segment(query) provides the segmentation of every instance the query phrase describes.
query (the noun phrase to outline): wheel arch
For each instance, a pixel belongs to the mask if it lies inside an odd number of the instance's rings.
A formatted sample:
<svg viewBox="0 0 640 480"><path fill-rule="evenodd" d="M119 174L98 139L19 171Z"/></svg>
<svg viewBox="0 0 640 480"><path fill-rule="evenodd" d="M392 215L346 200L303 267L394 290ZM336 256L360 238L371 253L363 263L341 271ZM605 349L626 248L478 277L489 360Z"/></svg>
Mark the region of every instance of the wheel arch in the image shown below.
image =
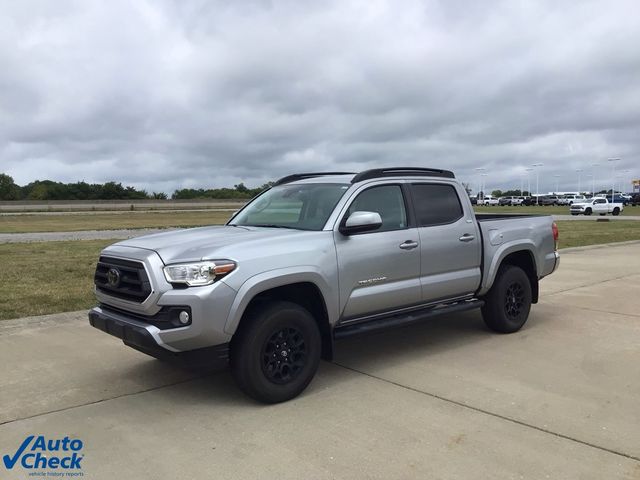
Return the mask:
<svg viewBox="0 0 640 480"><path fill-rule="evenodd" d="M537 303L539 296L538 268L535 256L529 245L515 245L496 254L497 260L492 263L482 294L486 294L494 283L500 270L503 265L511 265L519 267L526 273L531 285L532 293L532 303Z"/></svg>
<svg viewBox="0 0 640 480"><path fill-rule="evenodd" d="M514 252L506 256L501 262L500 267L504 265L510 265L520 267L526 274L530 283L532 291L532 303L537 303L539 296L539 285L536 265L533 254L530 250L519 250L521 251Z"/></svg>
<svg viewBox="0 0 640 480"><path fill-rule="evenodd" d="M330 290L322 278L316 278L312 275L296 274L288 274L273 276L273 272L268 279L250 279L240 288L230 311L225 327L225 332L233 335L241 327L245 312L261 302L278 300L296 303L309 311L317 322L322 337L322 358L329 360L333 358L333 347L332 326L335 322L336 317L332 310L338 307L333 305L329 294Z"/></svg>

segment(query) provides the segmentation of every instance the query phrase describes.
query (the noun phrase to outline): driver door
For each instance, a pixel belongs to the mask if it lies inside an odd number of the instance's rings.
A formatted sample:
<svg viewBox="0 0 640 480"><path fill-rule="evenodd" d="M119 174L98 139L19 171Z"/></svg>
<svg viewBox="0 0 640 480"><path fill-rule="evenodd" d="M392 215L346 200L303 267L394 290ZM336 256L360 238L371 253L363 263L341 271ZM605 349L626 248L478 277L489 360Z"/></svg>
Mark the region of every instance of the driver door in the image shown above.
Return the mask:
<svg viewBox="0 0 640 480"><path fill-rule="evenodd" d="M402 187L398 184L386 184L367 188L359 192L351 203L341 221L345 221L351 213L358 211L376 212L380 214L383 224L374 231L347 235L343 235L336 226L334 233L339 273L340 305L343 319L347 320L417 304L421 301L419 236L417 229L409 226L405 199Z"/></svg>

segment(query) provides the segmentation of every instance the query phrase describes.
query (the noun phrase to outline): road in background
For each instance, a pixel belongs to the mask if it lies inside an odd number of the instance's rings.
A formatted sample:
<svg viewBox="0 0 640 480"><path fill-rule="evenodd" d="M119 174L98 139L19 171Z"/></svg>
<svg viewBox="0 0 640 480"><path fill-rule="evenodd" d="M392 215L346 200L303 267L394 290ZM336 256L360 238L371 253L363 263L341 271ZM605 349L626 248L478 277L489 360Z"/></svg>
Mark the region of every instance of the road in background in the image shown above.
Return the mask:
<svg viewBox="0 0 640 480"><path fill-rule="evenodd" d="M48 232L26 233L12 233L4 234L0 233L0 244L5 243L24 243L54 241L83 240L116 239L121 240L164 231L174 230L173 228L159 229L153 229L136 229L102 230L79 231L67 232Z"/></svg>

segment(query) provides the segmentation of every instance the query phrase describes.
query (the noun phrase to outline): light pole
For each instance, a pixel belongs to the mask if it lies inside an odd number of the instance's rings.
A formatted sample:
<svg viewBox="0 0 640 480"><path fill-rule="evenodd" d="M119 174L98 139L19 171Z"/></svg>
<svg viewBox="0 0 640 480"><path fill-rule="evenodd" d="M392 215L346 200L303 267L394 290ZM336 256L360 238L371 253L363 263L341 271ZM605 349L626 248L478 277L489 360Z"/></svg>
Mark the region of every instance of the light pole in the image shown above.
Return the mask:
<svg viewBox="0 0 640 480"><path fill-rule="evenodd" d="M556 180L556 184L555 185L556 187L554 193L557 194L558 194L559 188L559 179L560 175L558 174L556 174L552 176L554 176Z"/></svg>
<svg viewBox="0 0 640 480"><path fill-rule="evenodd" d="M536 163L531 165L534 167L536 172L536 205L539 206L539 167L543 166L545 164L541 163Z"/></svg>
<svg viewBox="0 0 640 480"><path fill-rule="evenodd" d="M481 172L485 171L487 169L483 167L479 167L474 169L478 172L479 172L478 187L478 192L476 196L477 197L478 197L480 192L482 191L483 193L483 200L484 198L484 192L482 188L482 183ZM479 199L479 198L476 199L480 200Z"/></svg>
<svg viewBox="0 0 640 480"><path fill-rule="evenodd" d="M578 194L581 194L581 172L584 170L580 169L577 169L576 171L578 174Z"/></svg>
<svg viewBox="0 0 640 480"><path fill-rule="evenodd" d="M526 168L527 176L528 192L528 196L531 196L531 192L530 177L530 172L534 169L532 168Z"/></svg>
<svg viewBox="0 0 640 480"><path fill-rule="evenodd" d="M621 180L620 179L621 194L623 194L623 178L630 173L630 170L627 169L619 173L616 178L620 178Z"/></svg>
<svg viewBox="0 0 640 480"><path fill-rule="evenodd" d="M596 178L595 171L595 167L599 165L598 163L593 163L592 166L592 197L595 197L595 176Z"/></svg>
<svg viewBox="0 0 640 480"><path fill-rule="evenodd" d="M481 181L483 196L483 200L486 196L486 195L484 191L486 187L484 179L488 174L484 173L482 173L481 176L482 177Z"/></svg>
<svg viewBox="0 0 640 480"><path fill-rule="evenodd" d="M612 190L611 199L611 203L613 203L614 196L615 192L615 167L616 163L614 162L620 161L620 158L610 158L606 160L612 163L613 167L612 168L612 179L613 183Z"/></svg>

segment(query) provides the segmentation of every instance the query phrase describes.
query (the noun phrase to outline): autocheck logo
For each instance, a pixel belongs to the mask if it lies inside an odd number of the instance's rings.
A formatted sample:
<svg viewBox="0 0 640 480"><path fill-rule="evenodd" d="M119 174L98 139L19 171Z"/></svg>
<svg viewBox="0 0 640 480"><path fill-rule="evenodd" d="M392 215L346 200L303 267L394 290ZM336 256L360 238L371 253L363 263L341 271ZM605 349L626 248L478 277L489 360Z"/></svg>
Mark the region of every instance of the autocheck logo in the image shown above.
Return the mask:
<svg viewBox="0 0 640 480"><path fill-rule="evenodd" d="M60 439L48 439L41 435L37 436L31 435L26 437L16 451L11 455L7 454L3 455L3 462L6 469L10 470L17 466L30 470L49 470L39 475L48 477L63 476L68 477L83 476L81 461L85 458L82 452L83 442L79 439L71 439L67 437ZM34 471L30 476L37 475Z"/></svg>

